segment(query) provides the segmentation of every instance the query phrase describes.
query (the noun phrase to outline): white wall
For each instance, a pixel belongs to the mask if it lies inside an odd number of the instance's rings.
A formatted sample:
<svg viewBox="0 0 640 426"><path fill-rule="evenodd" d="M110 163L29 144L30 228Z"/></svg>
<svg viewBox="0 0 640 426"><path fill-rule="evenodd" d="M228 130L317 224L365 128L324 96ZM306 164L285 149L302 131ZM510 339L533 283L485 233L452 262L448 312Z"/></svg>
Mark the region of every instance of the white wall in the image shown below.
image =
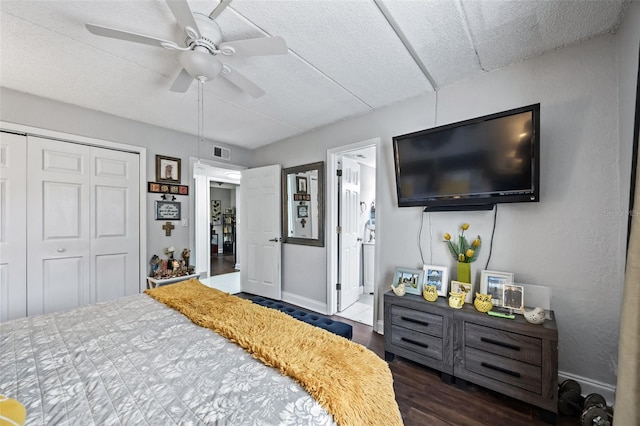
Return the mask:
<svg viewBox="0 0 640 426"><path fill-rule="evenodd" d="M254 150L252 166L283 162L285 167L326 159L327 149L377 137L382 139L381 161L377 164L378 187L376 236L380 262L376 266L376 284L382 292L386 291L396 266L417 267L424 261L433 264L455 266L441 239L442 232L454 233L462 222L471 222L471 234L480 234L487 244L473 268L475 278L486 265L493 218L493 212L431 213L433 240L429 239L429 230L423 231L421 243L426 259L421 259L416 241L420 220L428 221L419 208L397 208L391 138L396 135L535 103L541 102L541 203L500 205L490 269L515 272L517 282L545 285L553 288L552 307L555 311L560 332L560 370L607 384L615 385L619 311L623 281L620 265L624 256L624 247L620 239L620 219L606 215L608 211L625 205L628 194L620 194L621 180L629 177L620 175L620 144L618 134L618 74L615 36L606 35L575 46L549 53L495 72L487 73L441 90L438 95L437 123L434 118L436 97L433 93L418 97L275 144ZM285 291L325 302L326 249L285 244L284 263L296 263L296 268L284 268L283 287ZM380 297L379 314L383 312L383 301Z"/></svg>
<svg viewBox="0 0 640 426"><path fill-rule="evenodd" d="M146 194L147 202L147 252L150 258L154 253L164 257L164 248L174 246L178 252L189 245L189 234L193 228L193 181L189 168L189 156L198 157L197 136L190 135L70 105L0 87L0 121L19 124L105 140L147 147L147 181L155 181L155 154L181 158L181 183L190 187L190 196L176 196L176 200L182 203L182 216L188 218L188 227L182 227L179 222L173 222L175 227L170 237L165 236L165 232L161 227L164 221L155 221L154 216L154 202L160 199L160 194ZM216 143L231 149L231 158L234 164L247 165L251 156L248 150ZM200 148L200 153L210 155L212 151L213 141L205 140Z"/></svg>

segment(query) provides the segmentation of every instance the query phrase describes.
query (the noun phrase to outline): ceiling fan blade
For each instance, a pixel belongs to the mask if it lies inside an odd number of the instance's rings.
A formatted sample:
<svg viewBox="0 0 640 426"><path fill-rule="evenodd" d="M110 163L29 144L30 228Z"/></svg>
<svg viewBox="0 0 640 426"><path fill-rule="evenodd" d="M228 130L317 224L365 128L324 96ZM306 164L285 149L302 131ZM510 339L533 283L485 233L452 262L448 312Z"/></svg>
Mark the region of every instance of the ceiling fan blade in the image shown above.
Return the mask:
<svg viewBox="0 0 640 426"><path fill-rule="evenodd" d="M88 23L84 25L90 32L96 35L118 39L160 47L166 47L176 45L174 42L134 33Z"/></svg>
<svg viewBox="0 0 640 426"><path fill-rule="evenodd" d="M283 38L279 36L273 37L266 37L224 42L220 44L219 48L224 55L243 56L256 56L277 55L286 54L288 50L287 44Z"/></svg>
<svg viewBox="0 0 640 426"><path fill-rule="evenodd" d="M198 38L201 34L192 12L186 0L166 0L167 3L172 12L181 28L188 32L187 29L189 27L196 31Z"/></svg>
<svg viewBox="0 0 640 426"><path fill-rule="evenodd" d="M253 97L258 98L264 95L265 91L243 75L225 65L224 64L221 74L224 77L239 88Z"/></svg>
<svg viewBox="0 0 640 426"><path fill-rule="evenodd" d="M175 80L170 89L171 91L176 92L182 93L186 92L189 88L194 78L183 68Z"/></svg>
<svg viewBox="0 0 640 426"><path fill-rule="evenodd" d="M209 18L214 19L219 16L224 9L230 4L232 0L221 0L217 7L210 13Z"/></svg>

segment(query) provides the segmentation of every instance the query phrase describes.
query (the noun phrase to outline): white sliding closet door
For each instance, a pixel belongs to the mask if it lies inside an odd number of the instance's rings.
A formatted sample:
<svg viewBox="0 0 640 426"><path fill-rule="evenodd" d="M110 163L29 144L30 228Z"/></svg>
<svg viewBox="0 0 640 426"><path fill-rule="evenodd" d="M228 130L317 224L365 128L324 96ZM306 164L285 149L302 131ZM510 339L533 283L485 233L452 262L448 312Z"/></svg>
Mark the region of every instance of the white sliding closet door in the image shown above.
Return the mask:
<svg viewBox="0 0 640 426"><path fill-rule="evenodd" d="M32 315L62 310L138 292L139 284L138 155L29 136L27 158L28 182L27 244L28 260L27 287L27 314Z"/></svg>
<svg viewBox="0 0 640 426"><path fill-rule="evenodd" d="M26 136L0 132L0 322L26 316L27 293L26 288L26 192L25 165L26 151Z"/></svg>

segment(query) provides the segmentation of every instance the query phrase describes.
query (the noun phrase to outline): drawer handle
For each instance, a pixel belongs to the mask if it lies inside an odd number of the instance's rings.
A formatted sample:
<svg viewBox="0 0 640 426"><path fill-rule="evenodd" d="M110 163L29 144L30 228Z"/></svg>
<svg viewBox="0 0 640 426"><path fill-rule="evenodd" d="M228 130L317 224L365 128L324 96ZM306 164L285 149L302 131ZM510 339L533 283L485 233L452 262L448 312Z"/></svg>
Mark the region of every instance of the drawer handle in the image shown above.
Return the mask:
<svg viewBox="0 0 640 426"><path fill-rule="evenodd" d="M420 325L429 326L429 323L424 321L418 320L413 318L401 316L401 319L405 321L415 323Z"/></svg>
<svg viewBox="0 0 640 426"><path fill-rule="evenodd" d="M410 339L403 337L401 337L401 340L419 346L426 348L430 347L428 346L430 345L420 342Z"/></svg>
<svg viewBox="0 0 640 426"><path fill-rule="evenodd" d="M501 372L510 375L514 377L520 378L522 374L510 370L489 364L485 362L481 362L481 366Z"/></svg>
<svg viewBox="0 0 640 426"><path fill-rule="evenodd" d="M502 342L495 340L483 337L481 337L481 341L499 346L518 351L521 349L520 346Z"/></svg>

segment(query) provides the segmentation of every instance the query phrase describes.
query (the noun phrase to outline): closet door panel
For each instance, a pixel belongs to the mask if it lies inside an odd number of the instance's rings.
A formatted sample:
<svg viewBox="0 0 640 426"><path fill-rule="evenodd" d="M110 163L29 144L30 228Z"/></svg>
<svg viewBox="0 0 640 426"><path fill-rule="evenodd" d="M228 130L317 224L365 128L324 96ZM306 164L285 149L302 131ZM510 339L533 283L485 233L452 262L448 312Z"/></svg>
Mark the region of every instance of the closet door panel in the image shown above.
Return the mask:
<svg viewBox="0 0 640 426"><path fill-rule="evenodd" d="M28 178L27 247L29 263L27 277L28 315L42 314L84 305L91 303L90 286L90 209L91 200L90 147L28 136L27 162L29 174Z"/></svg>
<svg viewBox="0 0 640 426"><path fill-rule="evenodd" d="M0 132L0 322L27 316L26 265L27 253L26 244L26 195L27 191L26 178L26 136Z"/></svg>
<svg viewBox="0 0 640 426"><path fill-rule="evenodd" d="M91 186L93 202L91 206L92 228L91 248L92 290L92 300L101 301L138 293L140 288L139 277L139 156L135 154L92 147L92 171Z"/></svg>

